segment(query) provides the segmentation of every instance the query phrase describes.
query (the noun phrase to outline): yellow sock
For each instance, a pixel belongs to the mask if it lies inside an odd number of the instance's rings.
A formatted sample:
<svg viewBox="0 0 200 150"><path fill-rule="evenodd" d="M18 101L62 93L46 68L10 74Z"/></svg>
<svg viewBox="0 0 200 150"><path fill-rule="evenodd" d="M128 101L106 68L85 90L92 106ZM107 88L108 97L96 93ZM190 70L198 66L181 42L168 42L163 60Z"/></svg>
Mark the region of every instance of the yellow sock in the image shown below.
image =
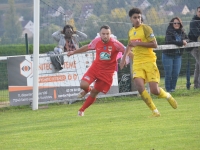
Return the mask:
<svg viewBox="0 0 200 150"><path fill-rule="evenodd" d="M144 90L141 95L141 96L143 100L146 104L151 110L155 110L156 108L156 107L153 102L151 97L147 91L145 90Z"/></svg>
<svg viewBox="0 0 200 150"><path fill-rule="evenodd" d="M160 94L157 96L160 98L167 98L167 92L165 92L161 87L160 89Z"/></svg>

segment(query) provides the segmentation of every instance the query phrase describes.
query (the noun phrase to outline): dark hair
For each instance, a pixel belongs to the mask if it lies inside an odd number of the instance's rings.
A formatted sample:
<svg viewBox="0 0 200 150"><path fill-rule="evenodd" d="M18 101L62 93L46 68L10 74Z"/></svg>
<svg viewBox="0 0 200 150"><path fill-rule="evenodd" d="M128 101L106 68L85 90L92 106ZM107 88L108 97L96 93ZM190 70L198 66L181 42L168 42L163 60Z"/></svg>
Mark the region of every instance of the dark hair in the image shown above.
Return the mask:
<svg viewBox="0 0 200 150"><path fill-rule="evenodd" d="M176 17L172 18L169 24L169 26L173 27L173 23L176 18L180 23L180 29L184 28L183 27L182 21L179 17Z"/></svg>
<svg viewBox="0 0 200 150"><path fill-rule="evenodd" d="M65 25L63 29L63 33L65 33L65 31L67 28L71 28L72 30L73 31L74 31L73 26L69 25Z"/></svg>
<svg viewBox="0 0 200 150"><path fill-rule="evenodd" d="M102 27L101 25L100 31L103 29L110 29L111 31L111 28L107 25L103 25Z"/></svg>
<svg viewBox="0 0 200 150"><path fill-rule="evenodd" d="M199 5L197 8L197 12L200 7Z"/></svg>
<svg viewBox="0 0 200 150"><path fill-rule="evenodd" d="M138 8L133 8L131 9L130 9L129 13L129 17L130 17L134 14L142 14L141 10Z"/></svg>

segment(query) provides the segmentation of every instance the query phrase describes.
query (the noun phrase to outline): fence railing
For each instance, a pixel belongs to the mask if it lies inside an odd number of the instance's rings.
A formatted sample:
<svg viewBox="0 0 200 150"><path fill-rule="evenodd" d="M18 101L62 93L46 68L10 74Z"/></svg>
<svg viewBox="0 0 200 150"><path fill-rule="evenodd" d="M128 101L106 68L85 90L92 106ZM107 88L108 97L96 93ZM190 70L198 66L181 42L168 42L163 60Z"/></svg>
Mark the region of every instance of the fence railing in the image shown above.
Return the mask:
<svg viewBox="0 0 200 150"><path fill-rule="evenodd" d="M189 43L185 46L179 47L175 45L157 45L159 46L155 49L153 50L157 51L170 49L183 48L187 48L200 47L200 42L192 42L190 43ZM122 72L119 69L119 73L118 74L121 72L121 77L125 74L126 74L126 81L124 81L120 79L119 81L119 89L123 89L127 88L129 86L125 85L127 84L127 81L131 81L131 75L132 77L131 72L129 68L126 72ZM0 93L0 103L6 103L9 101L9 97L8 90L6 89L2 89ZM104 95L100 95L99 98L103 97L120 96L127 95L138 94L137 91L131 92L131 90L129 91L126 90L121 92L122 93ZM0 56L0 69L3 65L5 68L7 64L6 63L7 58L11 56ZM8 79L7 78L3 77L7 75L6 72L1 72L0 75L0 82L6 82L4 81ZM120 87L121 86L127 86L125 87ZM42 102L41 104L45 103L46 102ZM192 70L191 70L192 72L194 71ZM70 101L73 102L73 101L74 100ZM133 80L132 83L133 85ZM147 87L148 89L148 86Z"/></svg>

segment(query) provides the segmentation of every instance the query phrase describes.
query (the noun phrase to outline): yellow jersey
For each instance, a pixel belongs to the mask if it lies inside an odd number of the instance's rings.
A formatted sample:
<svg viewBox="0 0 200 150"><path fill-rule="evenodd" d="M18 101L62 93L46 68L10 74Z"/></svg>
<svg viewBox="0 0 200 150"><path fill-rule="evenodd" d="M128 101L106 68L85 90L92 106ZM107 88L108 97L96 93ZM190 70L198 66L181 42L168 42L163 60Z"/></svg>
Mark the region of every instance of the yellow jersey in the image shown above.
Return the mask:
<svg viewBox="0 0 200 150"><path fill-rule="evenodd" d="M128 43L129 41L146 42L150 42L156 40L151 27L147 25L143 24L142 24L137 28L134 27L129 30L128 35ZM156 62L157 56L156 58L156 54L153 52L153 48L149 48L141 46L137 46L132 48L132 51L134 55L134 59L133 60L134 64L137 64L149 62Z"/></svg>

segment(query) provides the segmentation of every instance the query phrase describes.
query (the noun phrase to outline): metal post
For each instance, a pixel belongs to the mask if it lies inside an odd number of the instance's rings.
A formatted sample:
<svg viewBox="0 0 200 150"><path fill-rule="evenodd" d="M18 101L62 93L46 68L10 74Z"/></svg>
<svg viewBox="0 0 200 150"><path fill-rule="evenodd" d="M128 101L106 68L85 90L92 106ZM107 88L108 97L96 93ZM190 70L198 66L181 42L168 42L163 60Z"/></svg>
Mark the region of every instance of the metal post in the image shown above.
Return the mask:
<svg viewBox="0 0 200 150"><path fill-rule="evenodd" d="M26 54L29 54L28 43L28 36L26 32L25 34L25 38L26 50Z"/></svg>
<svg viewBox="0 0 200 150"><path fill-rule="evenodd" d="M187 64L186 77L186 82L187 80L186 87L189 91L190 89L191 84L190 81L190 52L188 52L187 58L188 56Z"/></svg>

